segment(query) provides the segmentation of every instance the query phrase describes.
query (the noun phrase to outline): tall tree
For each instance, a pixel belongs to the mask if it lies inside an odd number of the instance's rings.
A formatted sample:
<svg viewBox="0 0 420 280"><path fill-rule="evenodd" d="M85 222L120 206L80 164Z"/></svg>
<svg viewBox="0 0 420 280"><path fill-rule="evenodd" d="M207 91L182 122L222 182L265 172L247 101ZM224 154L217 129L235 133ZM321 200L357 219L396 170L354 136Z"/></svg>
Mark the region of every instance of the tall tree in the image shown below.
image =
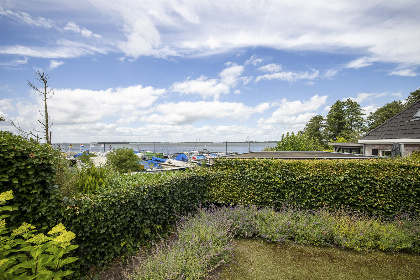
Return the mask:
<svg viewBox="0 0 420 280"><path fill-rule="evenodd" d="M320 115L315 115L317 116L312 117L306 125L304 129L304 131L305 135L318 141L320 145L325 145L326 143L324 133L325 125L325 121L324 117Z"/></svg>
<svg viewBox="0 0 420 280"><path fill-rule="evenodd" d="M406 105L409 106L420 100L420 88L419 88L415 91L410 93L410 94L406 100L407 101Z"/></svg>
<svg viewBox="0 0 420 280"><path fill-rule="evenodd" d="M330 111L327 115L326 120L327 127L326 128L328 136L330 140L335 140L339 137L340 137L345 128L345 123L344 102L337 100L331 107Z"/></svg>
<svg viewBox="0 0 420 280"><path fill-rule="evenodd" d="M340 137L347 139L349 141L353 141L360 137L361 134L364 130L364 121L362 117L364 115L361 107L358 103L350 99L345 100L347 101L342 101L338 100L332 105L330 110L326 118L327 130L329 139L333 141L337 140Z"/></svg>
<svg viewBox="0 0 420 280"><path fill-rule="evenodd" d="M364 126L364 120L362 116L364 115L363 111L361 107L358 103L354 101L349 98L344 102L345 122L345 129L341 136L349 140L357 140L365 129Z"/></svg>
<svg viewBox="0 0 420 280"><path fill-rule="evenodd" d="M397 100L399 101L394 101L386 104L375 111L370 113L368 117L367 118L367 131L370 131L382 124L390 118L402 111L405 107L405 105L401 102L403 101Z"/></svg>
<svg viewBox="0 0 420 280"><path fill-rule="evenodd" d="M44 114L40 113L44 118L44 122L38 120L39 122L43 127L43 128L45 135L45 141L49 144L51 144L51 134L50 129L51 125L49 122L50 119L48 113L47 100L51 98L54 94L54 93L48 86L48 79L49 79L48 75L43 72L38 71L37 74L37 80L43 84L43 86L42 90L29 81L28 80L28 85L35 90L41 94L44 104Z"/></svg>

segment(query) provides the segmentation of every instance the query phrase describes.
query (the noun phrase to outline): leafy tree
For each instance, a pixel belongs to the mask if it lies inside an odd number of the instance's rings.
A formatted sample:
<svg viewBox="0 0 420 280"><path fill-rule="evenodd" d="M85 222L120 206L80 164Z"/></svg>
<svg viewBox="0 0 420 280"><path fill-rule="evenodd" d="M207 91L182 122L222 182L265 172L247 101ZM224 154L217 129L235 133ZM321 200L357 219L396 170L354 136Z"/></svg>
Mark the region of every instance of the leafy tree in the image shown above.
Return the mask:
<svg viewBox="0 0 420 280"><path fill-rule="evenodd" d="M331 107L330 111L327 115L326 120L328 136L330 139L335 140L339 137L341 136L344 131L346 123L345 119L344 106L344 102L337 100Z"/></svg>
<svg viewBox="0 0 420 280"><path fill-rule="evenodd" d="M320 145L325 145L324 128L325 130L325 121L324 117L320 115L315 115L317 116L312 117L308 123L306 125L304 129L304 134L308 137L317 140Z"/></svg>
<svg viewBox="0 0 420 280"><path fill-rule="evenodd" d="M319 144L318 140L312 138L307 135L303 133L294 134L293 131L290 135L289 132L285 136L283 133L281 140L277 143L276 147L269 149L265 150L280 151L318 151L323 150L323 146Z"/></svg>
<svg viewBox="0 0 420 280"><path fill-rule="evenodd" d="M390 103L388 103L383 106L379 108L374 112L371 112L367 118L367 131L370 131L382 124L390 118L402 111L405 107L405 105L401 102L403 101L397 100L399 101L394 101Z"/></svg>
<svg viewBox="0 0 420 280"><path fill-rule="evenodd" d="M420 100L420 88L419 88L415 91L410 93L410 94L406 100L407 101L406 106L409 106Z"/></svg>
<svg viewBox="0 0 420 280"><path fill-rule="evenodd" d="M125 173L139 171L143 169L143 167L139 162L139 157L135 154L133 150L129 148L118 148L107 154L107 162L117 171L121 173Z"/></svg>
<svg viewBox="0 0 420 280"><path fill-rule="evenodd" d="M341 136L350 140L354 140L358 139L363 131L365 130L364 125L364 120L362 117L364 114L360 105L356 102L348 98L344 103L345 121L345 128L344 132Z"/></svg>
<svg viewBox="0 0 420 280"><path fill-rule="evenodd" d="M45 119L44 123L39 120L38 119L39 122L43 127L45 135L45 139L46 143L51 144L51 133L49 129L50 129L51 125L49 122L50 118L49 117L47 105L47 99L50 99L53 95L54 94L50 88L49 90L48 83L48 79L49 79L48 75L43 72L38 71L37 74L37 80L43 84L43 88L42 90L29 81L28 80L28 85L35 90L39 92L42 96L44 103L44 114L40 113L44 118Z"/></svg>
<svg viewBox="0 0 420 280"><path fill-rule="evenodd" d="M328 133L328 137L333 141L340 137L342 137L350 141L359 138L361 134L364 130L364 121L362 117L364 115L361 107L358 103L350 99L345 100L347 101L342 101L338 100L332 105L330 110L326 118L326 122L327 126L326 129Z"/></svg>

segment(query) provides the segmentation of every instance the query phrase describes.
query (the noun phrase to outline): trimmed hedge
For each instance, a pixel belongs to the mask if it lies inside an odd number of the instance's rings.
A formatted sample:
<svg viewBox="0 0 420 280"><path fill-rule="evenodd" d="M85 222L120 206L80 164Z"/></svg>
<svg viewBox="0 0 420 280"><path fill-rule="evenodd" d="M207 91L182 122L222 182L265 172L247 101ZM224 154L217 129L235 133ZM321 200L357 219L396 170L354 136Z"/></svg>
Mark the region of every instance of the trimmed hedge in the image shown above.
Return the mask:
<svg viewBox="0 0 420 280"><path fill-rule="evenodd" d="M63 223L68 229L76 234L76 242L80 247L74 252L80 259L81 271L86 271L93 266L101 265L111 261L115 258L135 251L139 245L156 238L160 235L165 235L174 223L177 215L185 215L196 210L200 203L207 200L206 195L206 185L201 176L196 175L192 172L184 172L175 177L165 179L159 184L153 185L136 185L136 178L129 183L111 185L98 193L67 201L68 209ZM137 180L141 181L140 174Z"/></svg>
<svg viewBox="0 0 420 280"><path fill-rule="evenodd" d="M211 201L223 204L244 204L264 206L271 206L279 208L285 203L293 204L306 209L316 209L324 206L331 209L338 208L345 206L373 215L393 216L402 210L420 212L420 166L419 162L400 159L344 160L263 160L219 159L212 169L203 172L211 172L213 178L209 193Z"/></svg>
<svg viewBox="0 0 420 280"><path fill-rule="evenodd" d="M12 190L14 198L6 203L9 205L18 206L18 210L11 212L10 216L7 221L8 227L13 229L18 227L24 222L30 223L38 228L38 230L43 231L54 226L59 223L63 210L61 198L61 194L53 184L55 173L55 161L59 154L56 150L52 149L50 145L46 144L40 144L33 139L29 140L5 131L0 131L0 193Z"/></svg>

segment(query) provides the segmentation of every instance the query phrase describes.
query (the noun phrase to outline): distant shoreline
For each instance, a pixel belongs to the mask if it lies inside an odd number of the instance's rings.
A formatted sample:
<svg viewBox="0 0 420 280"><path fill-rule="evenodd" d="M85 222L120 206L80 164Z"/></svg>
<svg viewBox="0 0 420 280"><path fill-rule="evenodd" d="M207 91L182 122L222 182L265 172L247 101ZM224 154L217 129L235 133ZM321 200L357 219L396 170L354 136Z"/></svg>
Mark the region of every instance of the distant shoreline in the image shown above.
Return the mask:
<svg viewBox="0 0 420 280"><path fill-rule="evenodd" d="M208 144L219 143L217 144L224 143L272 143L276 143L279 141L233 141L213 142L159 142L155 141L157 142L69 142L53 143L54 145L63 144L70 144L74 143L76 144L80 143L89 144L117 144L121 145L126 144Z"/></svg>

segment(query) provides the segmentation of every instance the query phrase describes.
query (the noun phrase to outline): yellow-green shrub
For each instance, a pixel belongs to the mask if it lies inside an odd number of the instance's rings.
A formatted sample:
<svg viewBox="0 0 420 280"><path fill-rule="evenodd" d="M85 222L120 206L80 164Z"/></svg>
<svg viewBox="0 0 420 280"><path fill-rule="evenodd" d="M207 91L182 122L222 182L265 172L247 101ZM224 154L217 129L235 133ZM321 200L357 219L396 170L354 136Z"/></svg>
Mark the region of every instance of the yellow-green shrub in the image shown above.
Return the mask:
<svg viewBox="0 0 420 280"><path fill-rule="evenodd" d="M78 247L75 245L70 245L75 236L73 232L67 231L61 223L56 226L45 235L42 233L37 233L34 226L24 223L19 227L10 232L6 225L5 219L9 215L0 215L0 279L20 279L60 279L72 273L72 271L66 270L62 270L64 265L71 263L78 259L74 257L65 257L63 256ZM13 199L13 191L0 193L0 205L4 205L6 201ZM0 206L0 214L5 211L12 211L15 207L7 206Z"/></svg>

